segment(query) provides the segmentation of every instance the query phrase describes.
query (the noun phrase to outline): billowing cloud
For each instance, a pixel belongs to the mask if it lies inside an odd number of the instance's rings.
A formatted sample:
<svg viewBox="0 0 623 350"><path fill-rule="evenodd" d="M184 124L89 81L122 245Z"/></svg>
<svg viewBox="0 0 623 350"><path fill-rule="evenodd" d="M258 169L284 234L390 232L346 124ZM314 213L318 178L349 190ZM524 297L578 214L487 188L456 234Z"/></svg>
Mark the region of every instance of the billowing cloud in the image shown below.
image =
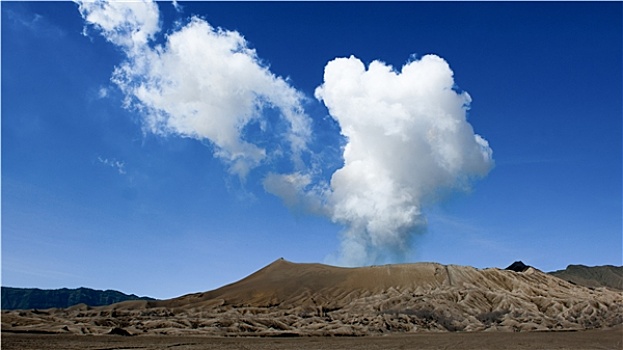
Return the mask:
<svg viewBox="0 0 623 350"><path fill-rule="evenodd" d="M329 186L312 184L302 175L283 175L278 187L274 178L264 184L267 190L281 196L289 203L310 203L309 198L320 196L325 207L324 213L334 221L345 226L339 260L344 266L403 260L410 249L413 235L426 229L426 220L422 209L451 190L466 190L473 179L485 176L493 165L491 149L486 140L475 133L466 118L471 99L467 93L459 91L454 84L453 73L446 62L438 56L428 55L405 64L400 72L379 61L372 62L367 69L361 61L355 57L334 59L325 66L324 82L314 93L327 106L330 114L339 124L347 142L343 153L344 165L332 175ZM300 192L297 200L293 194L294 189ZM284 189L289 183L293 185L290 190Z"/></svg>
<svg viewBox="0 0 623 350"><path fill-rule="evenodd" d="M260 133L265 130L268 119L262 113L267 110L276 111L285 125L283 134L277 137L286 141L293 161L300 164L300 154L305 151L311 135L310 122L302 107L303 96L284 79L273 74L261 61L254 50L250 48L243 36L237 32L213 27L203 19L194 17L183 27L167 35L163 44L154 44L155 35L160 31L158 6L151 2L82 2L79 7L84 20L98 29L107 40L123 49L128 59L115 68L112 79L127 96L127 105L136 108L143 113L145 130L158 134L173 134L203 140L209 140L215 147L215 155L227 163L231 172L244 178L249 171L260 164L268 156L266 146L259 147L248 131L249 126L257 124ZM281 152L282 147L273 147Z"/></svg>
<svg viewBox="0 0 623 350"><path fill-rule="evenodd" d="M471 100L466 92L457 91L451 69L442 58L431 54L405 64L400 72L379 61L372 62L367 69L361 61L355 57L335 59L326 65L323 85L316 89L316 97L324 102L333 118L338 122L347 141L344 151L344 166L332 175L329 203L333 220L346 226L342 247L342 263L355 265L403 257L409 251L411 235L426 228L426 221L421 208L437 198L442 192L454 189L467 189L471 179L486 176L492 165L492 150L484 139L475 133L466 119L466 113Z"/></svg>

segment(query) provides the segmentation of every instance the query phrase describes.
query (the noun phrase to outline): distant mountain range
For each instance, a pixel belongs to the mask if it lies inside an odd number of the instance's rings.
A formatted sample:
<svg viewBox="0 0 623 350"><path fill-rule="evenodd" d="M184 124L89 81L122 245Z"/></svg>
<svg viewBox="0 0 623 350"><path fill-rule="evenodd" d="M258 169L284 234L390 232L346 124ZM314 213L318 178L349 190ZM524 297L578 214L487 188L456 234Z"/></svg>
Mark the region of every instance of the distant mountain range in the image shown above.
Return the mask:
<svg viewBox="0 0 623 350"><path fill-rule="evenodd" d="M35 309L64 308L78 304L85 304L91 306L101 306L129 300L156 300L148 297L140 297L133 294L129 295L113 290L97 290L86 288L69 289L65 288L51 290L31 288L23 288L1 287L1 308L4 310L27 309Z"/></svg>
<svg viewBox="0 0 623 350"><path fill-rule="evenodd" d="M605 287L608 288L621 291L623 290L623 266L614 266L610 265L591 267L580 265L570 265L564 270L550 272L550 274L557 277L575 284L591 288Z"/></svg>

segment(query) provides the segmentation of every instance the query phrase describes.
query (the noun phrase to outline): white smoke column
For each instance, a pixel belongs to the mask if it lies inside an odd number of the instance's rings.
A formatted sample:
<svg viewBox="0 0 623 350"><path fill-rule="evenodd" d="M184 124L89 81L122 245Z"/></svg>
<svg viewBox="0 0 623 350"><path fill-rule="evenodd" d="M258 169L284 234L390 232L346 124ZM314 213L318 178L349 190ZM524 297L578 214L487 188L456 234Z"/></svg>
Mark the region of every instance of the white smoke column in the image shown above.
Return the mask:
<svg viewBox="0 0 623 350"><path fill-rule="evenodd" d="M151 1L141 2L81 2L79 9L86 22L97 28L107 40L121 48L128 58L116 68L112 79L127 96L126 105L139 109L142 113L145 129L156 134L173 134L203 140L208 140L215 146L214 154L228 164L230 172L244 178L251 169L259 165L267 157L267 151L249 139L244 128L256 122L261 128L268 123L262 112L267 109L277 110L281 120L287 125L285 134L278 138L287 141L292 160L300 166L300 155L307 147L311 134L311 124L302 107L303 96L282 78L274 75L269 69L261 64L255 50L249 48L245 39L237 32L214 28L204 20L194 17L188 24L166 36L166 42L162 45L156 45L152 42L159 31L159 13L157 5ZM279 152L282 147L274 146Z"/></svg>
<svg viewBox="0 0 623 350"><path fill-rule="evenodd" d="M338 122L347 141L343 154L344 166L333 174L326 200L332 220L347 226L342 242L340 263L346 265L359 265L404 259L410 248L410 241L414 233L425 230L426 221L421 208L444 192L455 189L467 189L472 179L485 176L492 167L492 152L486 140L474 133L472 126L466 120L466 113L471 99L467 93L456 91L453 73L446 62L438 56L428 55L406 64L399 73L380 61L371 62L367 70L362 62L354 57L336 59L326 64L323 83L314 93L328 108L330 115Z"/></svg>

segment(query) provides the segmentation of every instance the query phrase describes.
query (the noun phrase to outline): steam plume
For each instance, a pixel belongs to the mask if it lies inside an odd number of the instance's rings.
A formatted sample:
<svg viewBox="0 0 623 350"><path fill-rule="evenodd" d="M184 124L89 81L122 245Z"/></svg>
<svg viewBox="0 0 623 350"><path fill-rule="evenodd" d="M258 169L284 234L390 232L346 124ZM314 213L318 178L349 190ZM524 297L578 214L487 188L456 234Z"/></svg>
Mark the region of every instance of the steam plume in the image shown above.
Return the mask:
<svg viewBox="0 0 623 350"><path fill-rule="evenodd" d="M390 260L401 260L409 250L412 234L426 230L426 221L421 208L438 198L443 191L468 189L471 179L485 176L492 167L492 151L487 141L475 133L465 117L471 100L467 93L458 91L453 80L453 73L446 62L438 56L428 55L405 64L400 72L379 61L372 62L367 69L361 61L355 57L334 59L325 66L324 85L317 88L315 95L328 107L331 116L338 122L347 141L343 154L344 166L333 174L330 183L330 190L324 192L331 219L346 226L341 247L341 263L348 265L358 265Z"/></svg>

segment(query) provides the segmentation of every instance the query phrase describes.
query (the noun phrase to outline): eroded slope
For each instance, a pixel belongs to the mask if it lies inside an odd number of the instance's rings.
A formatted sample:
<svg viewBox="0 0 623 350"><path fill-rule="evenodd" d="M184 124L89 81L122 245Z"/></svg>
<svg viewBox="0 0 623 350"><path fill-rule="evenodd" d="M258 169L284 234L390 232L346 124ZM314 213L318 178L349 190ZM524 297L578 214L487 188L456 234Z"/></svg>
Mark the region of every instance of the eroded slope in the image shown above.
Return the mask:
<svg viewBox="0 0 623 350"><path fill-rule="evenodd" d="M367 335L391 332L439 331L479 331L496 330L507 331L584 329L608 327L623 323L623 295L605 288L591 289L575 285L532 268L522 272L494 269L476 269L471 267L425 263L354 268L342 268L318 264L296 264L280 259L242 280L215 290L162 301L130 301L103 307L91 308L84 305L67 309L38 311L5 312L2 316L2 331L44 331L86 334L99 334L122 329L131 334L281 335Z"/></svg>

